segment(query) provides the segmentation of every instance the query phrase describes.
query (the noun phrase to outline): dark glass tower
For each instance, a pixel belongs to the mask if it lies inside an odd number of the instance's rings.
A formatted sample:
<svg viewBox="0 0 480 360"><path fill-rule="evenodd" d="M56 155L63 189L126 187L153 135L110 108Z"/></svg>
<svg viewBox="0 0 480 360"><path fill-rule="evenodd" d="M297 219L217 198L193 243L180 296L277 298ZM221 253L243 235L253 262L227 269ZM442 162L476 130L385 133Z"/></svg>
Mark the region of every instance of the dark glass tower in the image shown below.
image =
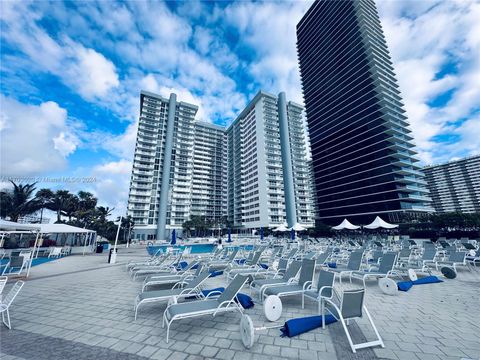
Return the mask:
<svg viewBox="0 0 480 360"><path fill-rule="evenodd" d="M321 221L332 224L338 223L345 217L360 223L371 221L377 215L394 222L399 220L399 213L432 211L424 176L416 162L414 147L394 72L374 1L370 0L321 0L314 3L297 26L297 46L311 145L319 217Z"/></svg>

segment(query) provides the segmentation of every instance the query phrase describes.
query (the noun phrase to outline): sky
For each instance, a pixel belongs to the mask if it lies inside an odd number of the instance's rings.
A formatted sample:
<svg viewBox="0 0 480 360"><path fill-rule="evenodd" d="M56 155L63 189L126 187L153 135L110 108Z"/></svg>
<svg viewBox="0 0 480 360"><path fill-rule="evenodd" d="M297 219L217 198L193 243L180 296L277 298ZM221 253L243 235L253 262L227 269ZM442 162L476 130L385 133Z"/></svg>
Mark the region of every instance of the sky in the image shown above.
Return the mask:
<svg viewBox="0 0 480 360"><path fill-rule="evenodd" d="M176 92L179 100L199 105L197 119L227 126L260 89L273 93L285 91L290 100L303 103L300 78L297 61L295 26L312 3L303 1L229 2L186 2L44 1L6 1L0 2L0 185L5 186L7 177L28 182L38 181L37 187L90 191L98 197L100 204L114 208L116 215L125 213L139 110L139 91L146 90L168 97L170 92ZM381 20L422 164L440 163L480 153L480 1L376 0Z"/></svg>

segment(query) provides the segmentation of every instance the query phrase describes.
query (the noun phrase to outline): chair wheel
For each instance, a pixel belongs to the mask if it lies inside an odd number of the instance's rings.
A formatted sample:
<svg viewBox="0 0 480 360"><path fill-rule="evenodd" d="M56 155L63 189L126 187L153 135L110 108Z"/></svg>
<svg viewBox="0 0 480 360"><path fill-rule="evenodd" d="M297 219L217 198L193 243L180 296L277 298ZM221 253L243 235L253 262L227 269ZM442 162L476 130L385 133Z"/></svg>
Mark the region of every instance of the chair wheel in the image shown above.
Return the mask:
<svg viewBox="0 0 480 360"><path fill-rule="evenodd" d="M269 295L265 300L263 306L265 316L268 320L273 322L278 320L281 316L283 308L281 300L278 296L274 295Z"/></svg>
<svg viewBox="0 0 480 360"><path fill-rule="evenodd" d="M456 271L452 268L446 266L441 268L441 272L446 278L451 279L455 279L457 275Z"/></svg>

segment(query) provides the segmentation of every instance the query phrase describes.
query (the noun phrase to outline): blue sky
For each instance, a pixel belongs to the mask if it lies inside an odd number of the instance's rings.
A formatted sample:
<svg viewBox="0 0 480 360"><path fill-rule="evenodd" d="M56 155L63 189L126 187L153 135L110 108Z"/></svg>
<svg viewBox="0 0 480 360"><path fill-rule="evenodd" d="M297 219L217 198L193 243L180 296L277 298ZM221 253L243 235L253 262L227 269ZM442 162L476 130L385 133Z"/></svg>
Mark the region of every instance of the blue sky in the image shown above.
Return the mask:
<svg viewBox="0 0 480 360"><path fill-rule="evenodd" d="M295 25L311 4L307 2L182 2L94 2L38 2L2 1L1 5L1 93L0 97L1 175L44 179L38 186L65 187L75 191L86 189L95 193L103 204L114 207L119 214L125 209L138 113L140 89L146 89L166 96L174 90L180 99L200 105L198 119L227 125L259 89L275 93L285 90L290 99L302 103L302 98L295 46ZM476 1L424 1L384 0L377 3L421 161L425 163L436 163L478 153L480 129L480 3ZM65 177L95 179L93 183L78 182L54 183L51 178Z"/></svg>

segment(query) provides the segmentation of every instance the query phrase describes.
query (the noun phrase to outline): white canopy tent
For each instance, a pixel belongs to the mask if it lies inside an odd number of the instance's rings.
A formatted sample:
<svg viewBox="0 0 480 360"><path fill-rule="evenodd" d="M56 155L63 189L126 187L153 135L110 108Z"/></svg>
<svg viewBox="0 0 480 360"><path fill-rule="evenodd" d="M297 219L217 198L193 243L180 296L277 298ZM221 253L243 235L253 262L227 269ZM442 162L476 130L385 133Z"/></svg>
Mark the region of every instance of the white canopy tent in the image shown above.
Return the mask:
<svg viewBox="0 0 480 360"><path fill-rule="evenodd" d="M280 225L272 230L272 231L277 232L285 232L289 231L288 227L284 224L282 224Z"/></svg>
<svg viewBox="0 0 480 360"><path fill-rule="evenodd" d="M85 254L87 247L95 244L96 240L96 231L64 224L21 224L4 220L0 220L0 232L3 231L9 233L17 231L24 232L35 232L41 235L39 242L35 241L34 252L38 251L43 242L43 238L48 234L49 235L56 234L58 239L58 235L63 234L66 236L71 235L81 235L83 238L80 246L84 247L82 253Z"/></svg>
<svg viewBox="0 0 480 360"><path fill-rule="evenodd" d="M391 229L398 228L398 225L388 223L382 219L378 216L377 216L374 221L370 224L369 225L365 225L364 228L371 229L377 229L381 228L386 229Z"/></svg>
<svg viewBox="0 0 480 360"><path fill-rule="evenodd" d="M0 220L0 231L37 231L41 230L39 225L29 224L22 224L5 220L1 219Z"/></svg>
<svg viewBox="0 0 480 360"><path fill-rule="evenodd" d="M345 218L342 222L342 223L336 226L332 227L332 229L337 230L355 230L360 228L360 226L357 226L351 223Z"/></svg>
<svg viewBox="0 0 480 360"><path fill-rule="evenodd" d="M308 229L306 228L302 225L298 223L295 224L295 225L290 228L290 230L293 230L297 232L304 231Z"/></svg>

